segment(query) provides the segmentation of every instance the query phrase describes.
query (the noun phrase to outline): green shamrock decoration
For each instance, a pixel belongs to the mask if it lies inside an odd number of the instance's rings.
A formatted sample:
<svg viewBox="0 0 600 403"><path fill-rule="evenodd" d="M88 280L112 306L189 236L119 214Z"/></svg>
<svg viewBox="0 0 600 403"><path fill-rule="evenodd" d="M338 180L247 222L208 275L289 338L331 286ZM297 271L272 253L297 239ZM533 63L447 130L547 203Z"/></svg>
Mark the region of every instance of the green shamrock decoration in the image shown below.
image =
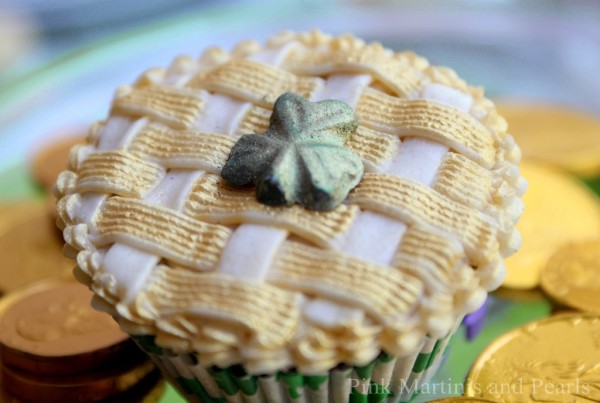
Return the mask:
<svg viewBox="0 0 600 403"><path fill-rule="evenodd" d="M234 146L221 172L222 177L232 185L241 186L255 184L258 202L273 206L289 206L295 203L301 204L308 209L321 211L330 210L342 203L351 189L359 183L364 173L362 161L358 155L343 146L347 139L359 126L353 108L343 102L334 100L329 100L313 103L294 93L285 93L279 97L275 103L268 130L263 134L251 134L242 136Z"/></svg>

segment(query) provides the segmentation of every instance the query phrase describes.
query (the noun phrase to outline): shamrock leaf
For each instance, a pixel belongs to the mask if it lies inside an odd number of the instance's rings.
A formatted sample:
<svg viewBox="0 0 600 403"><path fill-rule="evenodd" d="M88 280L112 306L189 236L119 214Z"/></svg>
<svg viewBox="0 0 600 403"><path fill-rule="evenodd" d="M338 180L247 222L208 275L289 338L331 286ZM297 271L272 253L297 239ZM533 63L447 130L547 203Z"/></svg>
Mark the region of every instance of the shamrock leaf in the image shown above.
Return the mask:
<svg viewBox="0 0 600 403"><path fill-rule="evenodd" d="M221 172L222 177L233 185L256 185L257 199L262 203L275 206L287 206L298 203L312 210L331 210L344 201L349 191L357 185L363 176L363 165L359 155L344 147L345 140L356 130L358 123L354 112L350 106L340 101L330 100L312 103L297 94L285 93L279 97L275 103L268 130L263 134L252 134L242 136L231 150L229 157Z"/></svg>

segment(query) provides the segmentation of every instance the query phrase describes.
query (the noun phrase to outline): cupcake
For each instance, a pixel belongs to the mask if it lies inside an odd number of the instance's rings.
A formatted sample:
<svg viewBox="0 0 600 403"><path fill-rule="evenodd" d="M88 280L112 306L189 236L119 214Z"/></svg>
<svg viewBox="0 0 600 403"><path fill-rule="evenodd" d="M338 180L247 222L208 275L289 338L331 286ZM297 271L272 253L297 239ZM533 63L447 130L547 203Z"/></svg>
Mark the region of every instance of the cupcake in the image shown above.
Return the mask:
<svg viewBox="0 0 600 403"><path fill-rule="evenodd" d="M72 149L68 167L56 181L58 223L64 232L66 254L76 260L75 277L94 291L93 306L109 313L155 362L188 400L206 402L284 402L405 401L438 370L450 339L465 315L481 307L489 291L499 286L505 273L503 259L517 250L521 240L514 226L523 209L520 198L526 186L517 166L521 155L503 120L481 89L468 86L450 69L434 66L412 52L396 52L351 36L332 37L317 31L306 33L282 33L261 44L244 40L230 52L215 48L206 50L198 60L185 56L177 57L168 68L147 70L134 84L117 89L108 118L92 126L86 144Z"/></svg>

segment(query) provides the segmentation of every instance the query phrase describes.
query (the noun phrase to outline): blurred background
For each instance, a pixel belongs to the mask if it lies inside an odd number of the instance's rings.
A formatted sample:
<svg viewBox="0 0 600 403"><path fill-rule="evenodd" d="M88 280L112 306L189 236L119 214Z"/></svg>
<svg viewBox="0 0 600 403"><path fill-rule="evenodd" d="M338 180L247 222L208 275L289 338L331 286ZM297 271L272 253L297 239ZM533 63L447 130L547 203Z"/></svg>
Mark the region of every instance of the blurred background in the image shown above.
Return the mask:
<svg viewBox="0 0 600 403"><path fill-rule="evenodd" d="M485 87L487 96L502 104L514 117L514 129L523 127L523 145L531 139L532 148L524 149L525 156L555 165L579 185L586 185L586 196L598 201L589 190L600 190L600 0L335 0L0 0L0 201L5 203L46 197L53 175L44 178L45 171L64 167L65 154L49 153L59 141L79 141L91 123L106 116L116 86L131 83L143 71L151 67L165 67L179 53L198 57L204 48L215 45L229 49L239 40L249 38L260 40L283 30L309 30L315 27L333 34L352 33L369 41L378 41L395 50L412 50L428 58L432 64L449 66L470 84ZM489 302L486 328L478 338L470 341L465 337L455 342L446 365L436 379L461 383L475 358L491 341L508 330L532 320L548 316L556 308L538 288L537 270L531 280L511 279ZM541 200L552 195L551 180L532 187ZM553 143L546 154L536 155L534 147L549 144L543 134L552 132ZM535 231L548 216L538 212L528 227ZM559 152L574 143L586 152L571 149L568 161L560 158ZM461 392L456 389L449 393L438 393L416 399L422 401ZM541 107L535 110L537 123L530 127L526 119L532 108ZM163 402L180 402L175 392L169 390ZM586 235L600 235L600 228L594 223ZM579 165L572 161L585 158L585 164ZM551 231L563 231L562 227L554 226ZM573 209L578 207L565 205L558 208ZM4 247L0 233L0 254Z"/></svg>
<svg viewBox="0 0 600 403"><path fill-rule="evenodd" d="M33 143L44 137L79 128L105 116L114 88L120 84L129 83L142 71L152 66L166 66L174 56L183 53L197 56L203 48L215 44L228 48L241 38L253 37L260 40L284 29L305 30L316 27L332 33L351 32L368 40L377 40L394 49L411 49L429 58L434 63L452 67L471 84L483 86L490 97L534 98L561 102L600 115L600 2L593 0L405 0L401 1L335 0L159 0L131 1L109 0L0 0L0 170L20 163Z"/></svg>

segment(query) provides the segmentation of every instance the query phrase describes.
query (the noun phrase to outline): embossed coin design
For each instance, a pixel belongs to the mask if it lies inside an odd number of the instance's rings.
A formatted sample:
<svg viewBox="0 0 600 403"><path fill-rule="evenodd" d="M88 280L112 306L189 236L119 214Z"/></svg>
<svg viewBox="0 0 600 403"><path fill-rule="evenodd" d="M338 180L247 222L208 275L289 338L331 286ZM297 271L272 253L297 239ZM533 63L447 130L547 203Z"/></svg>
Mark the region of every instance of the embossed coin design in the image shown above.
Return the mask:
<svg viewBox="0 0 600 403"><path fill-rule="evenodd" d="M5 292L12 290L29 282L56 275L70 275L74 263L63 255L60 232L56 228L49 206L43 202L25 202L22 206L12 205L3 210L0 216L0 254L3 259L3 264L0 268L0 291Z"/></svg>
<svg viewBox="0 0 600 403"><path fill-rule="evenodd" d="M537 402L581 402L600 401L599 381L600 377L600 315L584 313L571 313L558 315L537 321L512 331L496 340L484 350L475 362L467 378L464 395L474 397L492 399L506 403Z"/></svg>
<svg viewBox="0 0 600 403"><path fill-rule="evenodd" d="M521 250L506 260L507 273L503 286L518 289L530 289L539 285L539 273L553 253L565 243L587 239L600 233L600 201L590 190L573 178L556 169L542 165L529 162L521 164L521 172L528 182L528 189L523 198L526 209L517 226L523 238Z"/></svg>
<svg viewBox="0 0 600 403"><path fill-rule="evenodd" d="M0 357L3 365L34 373L54 375L80 372L99 368L117 358L128 361L142 361L143 355L133 344L125 333L121 332L117 324L109 315L93 310L90 305L93 294L84 286L71 279L53 279L40 282L7 295L0 304Z"/></svg>
<svg viewBox="0 0 600 403"><path fill-rule="evenodd" d="M600 239L568 245L562 248L552 256L541 274L541 285L544 291L552 298L561 304L574 309L600 314Z"/></svg>
<svg viewBox="0 0 600 403"><path fill-rule="evenodd" d="M600 119L577 110L562 106L520 101L502 101L497 103L498 112L508 120L510 131L521 148L524 157L538 161L552 163L577 174L585 176L593 176L600 173Z"/></svg>
<svg viewBox="0 0 600 403"><path fill-rule="evenodd" d="M83 144L85 140L83 136L79 135L77 136L59 140L51 144L36 155L31 168L35 179L44 189L51 190L59 174L66 169L69 156L70 149L77 144Z"/></svg>

